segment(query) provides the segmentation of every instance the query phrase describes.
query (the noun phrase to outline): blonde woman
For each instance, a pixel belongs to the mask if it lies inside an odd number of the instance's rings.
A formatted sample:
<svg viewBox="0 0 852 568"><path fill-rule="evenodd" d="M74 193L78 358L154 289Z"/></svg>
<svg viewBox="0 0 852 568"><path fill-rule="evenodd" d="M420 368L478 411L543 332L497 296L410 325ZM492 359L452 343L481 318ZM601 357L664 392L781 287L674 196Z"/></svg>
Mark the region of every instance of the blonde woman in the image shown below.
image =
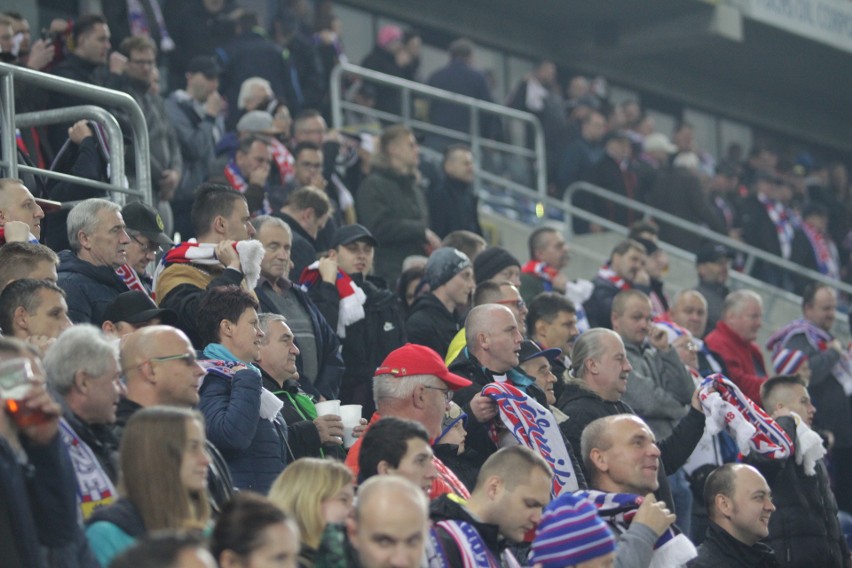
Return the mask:
<svg viewBox="0 0 852 568"><path fill-rule="evenodd" d="M269 499L294 518L299 528L301 539L301 546L299 562L300 568L313 568L321 543L330 544L327 540L334 540L334 531L338 530L352 511L354 495L353 477L350 470L343 463L332 460L312 458L302 458L293 463L279 475L269 492Z"/></svg>
<svg viewBox="0 0 852 568"><path fill-rule="evenodd" d="M203 417L196 411L173 407L155 407L141 409L130 418L123 434L120 452L121 480L121 498L111 506L95 511L90 519L86 534L91 548L102 566L107 566L112 558L134 543L141 536L154 531L172 529L203 529L207 527L210 517L207 493L207 471L210 461L206 450Z"/></svg>

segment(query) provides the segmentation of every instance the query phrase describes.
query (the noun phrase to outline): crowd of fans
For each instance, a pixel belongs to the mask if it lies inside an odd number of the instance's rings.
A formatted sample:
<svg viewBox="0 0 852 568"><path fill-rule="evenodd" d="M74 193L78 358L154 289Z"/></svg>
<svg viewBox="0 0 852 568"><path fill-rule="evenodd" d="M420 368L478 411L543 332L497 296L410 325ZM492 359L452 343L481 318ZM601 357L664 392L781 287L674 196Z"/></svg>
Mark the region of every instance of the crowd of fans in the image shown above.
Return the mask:
<svg viewBox="0 0 852 568"><path fill-rule="evenodd" d="M755 342L763 321L763 301L756 291L727 289L728 272L738 261L726 248L596 199L577 204L631 228L594 275L570 270L570 247L559 228L543 225L531 232L524 261L501 246L487 246L478 219L471 148L437 139L424 141L445 152L439 173L422 166L417 136L401 123L356 138L327 129L328 72L344 54L331 3L319 2L315 33L306 31L297 3L272 15L269 29L229 1L166 3L142 0L51 26L53 40L31 41L27 21L15 13L0 17L2 53L14 63L125 91L143 107L149 130L154 203L115 204L100 189L33 176L0 179L0 532L4 567L312 566L852 566L844 530L852 521L852 352L831 334L839 302L835 289L755 264L755 276L802 294L802 316L774 332L764 350ZM770 147L757 147L743 165L696 151L686 123L668 141L634 103L608 108L581 77L570 81L567 103L555 93L555 66L543 62L513 93L510 104L546 116L553 193L583 178L771 251L838 278L849 254L846 171L802 163L786 165ZM110 145L96 124L81 123L21 129L18 160L107 181ZM420 36L385 25L364 65L405 78L417 78ZM428 83L488 99L486 77L472 66L473 45L461 39L451 45L449 62ZM673 294L664 286L669 262L660 240L696 250L696 286ZM389 113L403 104L394 91L353 84L353 96ZM28 89L18 92L20 112L85 103ZM455 129L470 118L457 108L431 105L428 120ZM482 122L484 136L502 137L499 122ZM345 419L341 406L356 405L356 420ZM159 93L159 68L170 93Z"/></svg>

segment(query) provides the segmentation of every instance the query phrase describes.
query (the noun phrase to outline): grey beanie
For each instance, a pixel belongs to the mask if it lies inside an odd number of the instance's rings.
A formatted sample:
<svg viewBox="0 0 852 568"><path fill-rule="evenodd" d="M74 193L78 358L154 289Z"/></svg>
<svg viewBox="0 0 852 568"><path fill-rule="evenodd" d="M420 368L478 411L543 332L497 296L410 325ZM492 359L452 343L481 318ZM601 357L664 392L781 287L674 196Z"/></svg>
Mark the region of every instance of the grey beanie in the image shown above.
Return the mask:
<svg viewBox="0 0 852 568"><path fill-rule="evenodd" d="M472 267L472 263L464 253L453 247L442 247L433 252L426 263L424 276L423 279L430 288L433 291L447 282L466 268Z"/></svg>

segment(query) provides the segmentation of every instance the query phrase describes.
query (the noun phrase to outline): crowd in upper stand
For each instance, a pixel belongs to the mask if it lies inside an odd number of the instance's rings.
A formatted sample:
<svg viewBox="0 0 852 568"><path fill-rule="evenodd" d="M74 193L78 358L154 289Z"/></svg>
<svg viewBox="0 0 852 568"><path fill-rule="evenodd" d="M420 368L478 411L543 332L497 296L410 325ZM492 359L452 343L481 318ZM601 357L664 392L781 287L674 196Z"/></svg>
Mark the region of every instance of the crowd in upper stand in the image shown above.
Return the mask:
<svg viewBox="0 0 852 568"><path fill-rule="evenodd" d="M374 124L372 132L329 130L329 70L345 56L332 2L318 2L313 30L297 2L283 2L264 24L229 0L181 2L106 3L103 13L50 24L50 39L33 41L26 18L0 15L0 54L9 62L129 93L141 107L148 125L153 201L116 204L100 189L30 174L0 180L0 534L5 566L317 566L679 566L852 566L844 530L852 518L852 353L832 332L840 298L832 288L755 263L754 276L801 295L801 316L774 331L765 347L755 343L765 315L762 297L750 289L728 289L728 271L741 268L730 250L598 198L574 203L631 228L594 274L578 274L570 265L570 247L557 223L534 227L523 260L482 237L471 148L434 135L421 140L405 124ZM588 80L574 76L564 98L558 94L555 65L544 61L510 93L508 105L538 114L546 127L549 191L557 197L572 181L587 180L840 279L849 260L849 190L845 169L758 143L748 156L718 159L695 147L690 124L680 123L669 140L634 101L612 106ZM17 131L18 161L108 182L110 139L95 122L80 122ZM419 80L420 35L384 25L363 65L401 77ZM474 45L461 38L449 46L450 60L427 83L482 99L491 98L487 76L474 67ZM660 241L696 252L695 286L673 294L665 285L669 259ZM16 83L16 110L28 112L87 103ZM396 114L404 103L395 90L348 80L351 99ZM466 130L467 110L435 103L416 110L434 125ZM420 142L444 153L439 167L421 161ZM483 136L506 137L503 123L482 121ZM136 179L132 142L127 149L129 187ZM354 420L340 406L357 405Z"/></svg>

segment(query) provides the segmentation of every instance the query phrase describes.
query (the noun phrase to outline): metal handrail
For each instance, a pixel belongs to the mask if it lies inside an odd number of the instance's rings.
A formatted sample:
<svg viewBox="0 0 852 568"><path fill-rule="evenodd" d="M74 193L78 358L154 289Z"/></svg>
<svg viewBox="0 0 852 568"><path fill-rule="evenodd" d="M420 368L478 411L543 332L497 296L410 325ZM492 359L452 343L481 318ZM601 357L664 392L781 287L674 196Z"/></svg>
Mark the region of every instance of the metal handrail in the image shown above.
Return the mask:
<svg viewBox="0 0 852 568"><path fill-rule="evenodd" d="M436 88L431 86L386 74L349 63L340 63L332 70L331 83L332 122L335 128L340 128L344 125L343 108L355 110L367 115L405 123L421 130L469 142L476 160L479 159L481 147L490 148L526 158L535 158L536 189L542 198L546 195L547 175L544 134L540 121L535 115L490 102ZM371 109L343 100L341 88L341 80L344 73L361 77L377 83L400 88L402 96L402 115L396 115ZM471 110L470 131L466 133L438 127L422 121L411 119L410 113L412 93L422 96L451 102L466 106ZM532 127L534 132L534 150L483 138L479 133L480 112L485 112L526 123Z"/></svg>
<svg viewBox="0 0 852 568"><path fill-rule="evenodd" d="M583 181L571 183L566 190L563 199L563 210L572 214L578 209L570 205L572 196L578 192L585 192L640 212L694 234L725 245L729 248L743 253L747 256L745 272L748 273L756 258L790 272L819 282L846 293L852 295L852 286L838 280L826 276L820 273L747 244L711 230L686 221L678 217L606 189ZM573 232L572 223L566 223L566 236L571 236Z"/></svg>
<svg viewBox="0 0 852 568"><path fill-rule="evenodd" d="M145 203L152 204L150 169L149 140L146 120L139 106L131 96L125 93L0 62L0 167L6 168L9 177L17 177L18 170L70 181L84 185L140 196ZM87 118L95 120L104 125L110 139L112 157L123 161L123 152L119 153L114 140L121 140L120 131L116 137L112 130L117 121L105 118L101 113L110 114L99 107L72 107L71 115L61 112L68 109L58 109L36 113L28 113L15 117L14 85L17 80L41 88L88 100L96 104L123 110L128 114L134 150L136 183L137 189L124 188L124 163L117 167L110 161L110 185L74 176L69 176L46 170L17 164L15 128L23 116L24 124L31 125ZM46 116L57 120L41 119Z"/></svg>

